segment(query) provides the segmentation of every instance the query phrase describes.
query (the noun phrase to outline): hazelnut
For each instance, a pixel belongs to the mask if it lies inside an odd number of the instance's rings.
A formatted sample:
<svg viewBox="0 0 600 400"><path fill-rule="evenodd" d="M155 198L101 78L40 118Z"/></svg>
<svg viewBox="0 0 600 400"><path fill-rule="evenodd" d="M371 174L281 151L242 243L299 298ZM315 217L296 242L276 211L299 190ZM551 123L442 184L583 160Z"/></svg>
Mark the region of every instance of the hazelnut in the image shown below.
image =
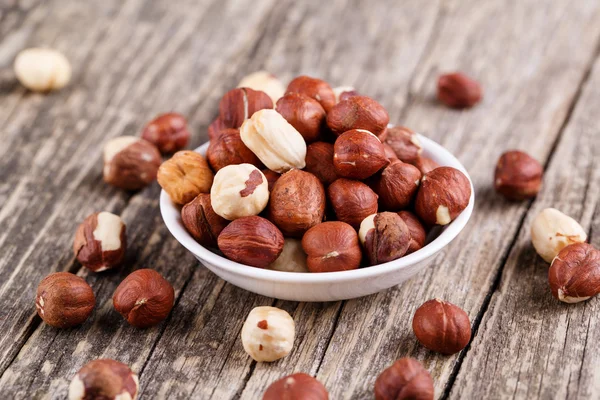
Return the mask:
<svg viewBox="0 0 600 400"><path fill-rule="evenodd" d="M278 360L288 355L291 351L294 343L295 333L295 324L293 318L284 310L275 307L261 306L253 309L249 314L242 328L241 335L242 343L245 351L254 360L260 362L270 362Z"/></svg>
<svg viewBox="0 0 600 400"><path fill-rule="evenodd" d="M316 142L311 144L307 147L305 171L309 172L316 176L325 186L328 186L338 178L333 164L334 144L323 142Z"/></svg>
<svg viewBox="0 0 600 400"><path fill-rule="evenodd" d="M406 254L412 253L424 247L426 242L427 233L423 225L415 215L410 212L406 211L402 211L397 214L403 219L409 229L410 237L409 247Z"/></svg>
<svg viewBox="0 0 600 400"><path fill-rule="evenodd" d="M218 238L218 246L221 251L227 258L236 262L259 268L266 268L276 260L282 252L284 244L284 239L282 234L276 226L265 218L254 216L239 218L229 224L221 233Z"/></svg>
<svg viewBox="0 0 600 400"><path fill-rule="evenodd" d="M145 328L157 325L162 321L167 318L174 304L174 290L172 286L162 275L155 271L150 269L139 269L128 275L118 286L113 295L113 305L116 311L120 313L131 325L140 328Z"/></svg>
<svg viewBox="0 0 600 400"><path fill-rule="evenodd" d="M215 213L211 205L210 194L200 193L195 199L183 206L181 213L182 222L185 228L196 241L202 245L208 247L217 247L217 239L222 230L226 227L229 222L225 219Z"/></svg>
<svg viewBox="0 0 600 400"><path fill-rule="evenodd" d="M471 330L470 321L465 311L458 307L448 302L437 299L433 299L426 302L417 309L414 316L412 324L413 330L420 343L427 348L433 351L448 355L457 353L463 349L468 344L471 337Z"/></svg>
<svg viewBox="0 0 600 400"><path fill-rule="evenodd" d="M331 184L327 191L329 199L338 220L345 222L351 225L356 229L360 226L361 222L368 216L377 212L378 208L378 196L371 188L363 182L340 178Z"/></svg>
<svg viewBox="0 0 600 400"><path fill-rule="evenodd" d="M14 71L17 78L21 84L30 90L37 92L46 92L60 89L67 85L70 80L72 72L70 63L65 56L56 50L45 48L30 48L20 52L17 56L14 63Z"/></svg>
<svg viewBox="0 0 600 400"><path fill-rule="evenodd" d="M219 136L212 140L211 139L206 155L207 160L214 171L216 172L226 166L245 163L254 165L258 168L264 167L256 155L249 149L246 146L241 139L240 134L238 129L232 129L228 128L220 131Z"/></svg>
<svg viewBox="0 0 600 400"><path fill-rule="evenodd" d="M356 96L360 95L359 94L354 87L348 86L339 86L341 87L337 87L333 88L334 96L335 94L336 104L350 97Z"/></svg>
<svg viewBox="0 0 600 400"><path fill-rule="evenodd" d="M308 230L304 235L302 241L302 246L305 252L308 256L307 261L307 267L312 272L330 272L357 269L362 259L362 255L357 233L352 226L344 222L339 221L323 222L315 226Z"/></svg>
<svg viewBox="0 0 600 400"><path fill-rule="evenodd" d="M187 151L183 150L174 154L172 158L164 162L160 167L158 171L158 183L167 193L174 203L182 205L186 204L192 200L200 193L209 193L213 182L214 176L207 162L203 156L193 151Z"/></svg>
<svg viewBox="0 0 600 400"><path fill-rule="evenodd" d="M184 116L173 112L160 115L148 123L142 131L142 138L152 143L158 148L161 153L166 154L181 150L187 145L191 133L187 130L187 122Z"/></svg>
<svg viewBox="0 0 600 400"><path fill-rule="evenodd" d="M324 218L326 200L324 188L321 182L313 175L307 172L299 170L292 170L282 175L274 185L271 195L268 210L269 219L281 230L286 237L301 237L310 228L320 223Z"/></svg>
<svg viewBox="0 0 600 400"><path fill-rule="evenodd" d="M306 76L299 76L290 82L285 93L301 93L318 101L326 112L329 113L329 112L335 104L336 100L333 90L329 84L323 80Z"/></svg>
<svg viewBox="0 0 600 400"><path fill-rule="evenodd" d="M451 167L439 167L423 176L420 187L417 193L415 204L415 210L418 216L428 225L447 225L459 215L467 206L469 202L471 194L471 186L467 177L460 171Z"/></svg>
<svg viewBox="0 0 600 400"><path fill-rule="evenodd" d="M104 163L103 174L105 182L116 187L127 190L136 190L141 189L148 185L156 179L158 170L162 160L160 153L156 147L151 143L143 139L132 136L124 136L111 139L104 147Z"/></svg>
<svg viewBox="0 0 600 400"><path fill-rule="evenodd" d="M411 164L418 168L422 174L423 175L424 175L435 169L440 167L440 165L436 162L428 157L420 156L418 159L413 162L411 162Z"/></svg>
<svg viewBox="0 0 600 400"><path fill-rule="evenodd" d="M89 216L78 226L75 236L73 245L74 253L78 261L85 267L95 272L100 272L114 267L120 264L124 257L127 245L126 240L126 227L121 218L114 214L107 212L99 212Z"/></svg>
<svg viewBox="0 0 600 400"><path fill-rule="evenodd" d="M395 260L405 255L409 247L411 239L409 228L404 221L398 214L390 212L383 212L366 217L360 225L359 238L365 250L371 265L381 264Z"/></svg>
<svg viewBox="0 0 600 400"><path fill-rule="evenodd" d="M243 87L252 89L256 91L261 91L267 94L272 100L273 104L284 95L286 89L282 82L274 75L266 71L257 71L246 76L239 82L238 87L243 89Z"/></svg>
<svg viewBox="0 0 600 400"><path fill-rule="evenodd" d="M213 185L210 192L210 196L213 209L216 214L228 220L233 220L237 218L257 215L264 210L269 200L269 193L267 180L260 170L251 164L240 164L238 165L229 165L219 170L215 176Z"/></svg>
<svg viewBox="0 0 600 400"><path fill-rule="evenodd" d="M111 359L98 359L88 363L81 368L74 377L69 386L68 400L84 400L91 399L114 400L136 399L139 388L139 383L137 375L125 364Z"/></svg>
<svg viewBox="0 0 600 400"><path fill-rule="evenodd" d="M384 107L374 100L369 97L363 96L352 96L336 104L328 113L326 121L330 129L339 136L345 132L358 129L367 130L375 135L379 137L386 131L389 120L389 116Z"/></svg>
<svg viewBox="0 0 600 400"><path fill-rule="evenodd" d="M378 194L380 203L384 209L392 211L397 211L405 208L409 206L414 198L418 190L421 177L421 172L415 166L396 160L383 169L375 184L375 190Z"/></svg>
<svg viewBox="0 0 600 400"><path fill-rule="evenodd" d="M416 360L408 357L397 360L394 364L383 371L376 380L374 391L376 400L408 400L412 399L425 400L434 400L434 389L432 377L426 369Z"/></svg>
<svg viewBox="0 0 600 400"><path fill-rule="evenodd" d="M294 168L301 169L305 167L306 145L303 136L275 110L261 110L253 114L251 118L245 121L240 130L241 139L244 143L263 163L266 167L275 172L282 173Z"/></svg>
<svg viewBox="0 0 600 400"><path fill-rule="evenodd" d="M587 300L600 293L600 252L591 245L586 243L576 243L567 246L561 250L552 262L549 272L549 282L553 296L559 300L566 303L575 303Z"/></svg>
<svg viewBox="0 0 600 400"><path fill-rule="evenodd" d="M272 191L275 183L279 178L281 175L275 172L268 169L263 169L262 172L266 179L268 183L268 188L270 193Z"/></svg>
<svg viewBox="0 0 600 400"><path fill-rule="evenodd" d="M587 238L587 235L583 228L574 219L553 208L546 208L539 213L532 222L531 229L531 235L532 243L536 251L546 262L550 263L558 254L562 249L571 244L585 242Z"/></svg>
<svg viewBox="0 0 600 400"><path fill-rule="evenodd" d="M385 151L385 155L388 159L390 162L396 160L398 160L398 158L396 154L390 145L386 143L383 143L384 151Z"/></svg>
<svg viewBox="0 0 600 400"><path fill-rule="evenodd" d="M325 124L326 112L318 101L301 93L288 93L278 100L276 106L276 110L301 134L307 143L313 142L317 140L321 133L321 129Z"/></svg>
<svg viewBox="0 0 600 400"><path fill-rule="evenodd" d="M539 191L542 183L543 167L539 162L526 153L519 151L510 151L505 153L500 157L496 166L495 175L495 187L496 191L511 200L522 200L528 198L535 197Z"/></svg>
<svg viewBox="0 0 600 400"><path fill-rule="evenodd" d="M396 126L387 129L387 136L384 142L392 148L397 158L402 161L411 164L417 161L422 152L422 145L418 137L411 129L401 126Z"/></svg>
<svg viewBox="0 0 600 400"><path fill-rule="evenodd" d="M482 97L482 89L478 82L457 71L456 73L441 75L438 80L437 95L440 102L451 108L470 108L480 101Z"/></svg>
<svg viewBox="0 0 600 400"><path fill-rule="evenodd" d="M301 241L296 239L285 238L282 252L278 258L270 265L270 269L279 271L290 272L308 272L307 263L306 261L307 257L302 248Z"/></svg>
<svg viewBox="0 0 600 400"><path fill-rule="evenodd" d="M273 103L271 99L266 93L248 88L236 88L226 93L221 100L219 104L219 108L220 112L219 117L222 121L223 127L230 128L238 128L257 111L263 109L273 109Z"/></svg>
<svg viewBox="0 0 600 400"><path fill-rule="evenodd" d="M271 384L264 393L262 400L280 400L285 399L290 400L294 399L301 400L328 400L329 398L327 391L323 384L313 377L304 373L295 373L295 374L284 377Z"/></svg>
<svg viewBox="0 0 600 400"><path fill-rule="evenodd" d="M362 129L355 129L346 132L339 136L335 142L333 162L336 173L342 177L362 180L371 176L389 163L389 161L385 155L385 150L382 144L378 138L370 132Z"/></svg>
<svg viewBox="0 0 600 400"><path fill-rule="evenodd" d="M92 312L96 303L94 294L91 288L84 279L71 273L65 272L58 272L49 275L42 280L37 289L36 299L35 303L37 312L40 317L47 324L57 328L69 328L84 323Z"/></svg>
<svg viewBox="0 0 600 400"><path fill-rule="evenodd" d="M220 117L217 117L208 127L208 132L209 140L211 141L217 138L223 129L227 129L223 123L223 122Z"/></svg>

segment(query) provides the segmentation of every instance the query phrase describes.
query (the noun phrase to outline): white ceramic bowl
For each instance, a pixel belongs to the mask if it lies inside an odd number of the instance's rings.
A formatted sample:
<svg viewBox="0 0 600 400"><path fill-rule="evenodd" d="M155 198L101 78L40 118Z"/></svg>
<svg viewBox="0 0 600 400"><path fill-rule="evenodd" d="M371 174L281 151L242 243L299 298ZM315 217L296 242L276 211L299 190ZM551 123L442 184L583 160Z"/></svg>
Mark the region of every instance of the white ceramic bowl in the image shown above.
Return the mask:
<svg viewBox="0 0 600 400"><path fill-rule="evenodd" d="M334 301L354 298L372 294L402 283L427 266L430 260L459 234L470 218L474 204L474 191L472 187L472 194L467 208L435 238L420 250L392 262L355 270L324 273L300 273L276 271L251 267L227 259L198 244L188 233L181 223L180 208L171 202L166 192L162 191L160 197L160 205L162 216L167 227L174 237L204 265L218 276L234 285L258 294L285 300L302 301ZM432 159L443 166L449 166L459 169L470 178L465 169L455 157L440 145L429 139L419 135L423 148L423 155ZM208 142L195 150L204 155L208 146Z"/></svg>

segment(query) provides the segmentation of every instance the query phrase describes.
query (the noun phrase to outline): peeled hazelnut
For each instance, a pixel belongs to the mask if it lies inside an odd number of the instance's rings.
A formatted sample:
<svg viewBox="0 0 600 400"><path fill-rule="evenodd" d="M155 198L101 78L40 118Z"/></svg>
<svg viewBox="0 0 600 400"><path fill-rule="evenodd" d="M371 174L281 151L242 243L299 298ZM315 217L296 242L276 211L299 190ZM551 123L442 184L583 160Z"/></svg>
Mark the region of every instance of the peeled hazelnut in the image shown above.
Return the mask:
<svg viewBox="0 0 600 400"><path fill-rule="evenodd" d="M340 178L331 184L328 188L327 193L332 206L338 220L345 222L351 225L356 229L360 226L361 222L368 216L377 212L378 208L378 196L369 186L359 181Z"/></svg>
<svg viewBox="0 0 600 400"><path fill-rule="evenodd" d="M210 141L215 140L223 129L227 129L223 123L223 122L220 117L217 117L208 127L208 133L209 139Z"/></svg>
<svg viewBox="0 0 600 400"><path fill-rule="evenodd" d="M78 227L75 235L73 247L76 258L83 266L95 272L100 272L114 267L121 263L124 257L126 249L126 227L120 217L108 212L99 212L88 216Z"/></svg>
<svg viewBox="0 0 600 400"><path fill-rule="evenodd" d="M218 238L218 247L227 258L236 262L260 268L266 268L276 260L282 252L284 244L284 239L282 234L276 226L266 219L257 216L239 218L229 224L221 233Z"/></svg>
<svg viewBox="0 0 600 400"><path fill-rule="evenodd" d="M387 144L388 143L383 143L384 151L385 151L385 155L388 159L390 162L396 160L398 160L398 158L395 152L392 148L392 147Z"/></svg>
<svg viewBox="0 0 600 400"><path fill-rule="evenodd" d="M220 112L219 117L222 122L224 128L238 128L257 111L263 109L273 109L273 103L271 99L266 93L248 88L238 88L229 91L224 95L219 104L219 108Z"/></svg>
<svg viewBox="0 0 600 400"><path fill-rule="evenodd" d="M549 272L549 282L553 296L559 300L566 303L575 303L587 300L600 293L600 252L591 245L586 243L576 243L567 246L561 250L552 262Z"/></svg>
<svg viewBox="0 0 600 400"><path fill-rule="evenodd" d="M266 178L259 169L250 164L228 165L216 173L210 194L213 209L216 214L228 220L233 220L237 218L257 215L264 210L269 200L269 195L268 184Z"/></svg>
<svg viewBox="0 0 600 400"><path fill-rule="evenodd" d="M142 138L154 144L162 154L169 154L180 150L186 146L190 137L190 133L187 128L187 120L180 114L172 112L160 115L146 125L142 132Z"/></svg>
<svg viewBox="0 0 600 400"><path fill-rule="evenodd" d="M268 188L270 193L271 192L273 188L275 183L279 178L281 175L275 172L268 169L263 169L262 172L266 179L268 183Z"/></svg>
<svg viewBox="0 0 600 400"><path fill-rule="evenodd" d="M309 172L316 176L325 186L328 186L338 178L333 163L334 146L330 143L322 142L316 142L311 144L307 147L305 171Z"/></svg>
<svg viewBox="0 0 600 400"><path fill-rule="evenodd" d="M408 357L397 360L394 364L383 371L376 380L374 389L376 400L434 400L434 390L433 381L429 372L416 360Z"/></svg>
<svg viewBox="0 0 600 400"><path fill-rule="evenodd" d="M393 162L384 168L381 174L376 181L375 186L375 190L379 196L379 200L382 206L385 210L396 211L406 208L410 205L416 194L420 183L421 173L417 168L411 165L398 160Z"/></svg>
<svg viewBox="0 0 600 400"><path fill-rule="evenodd" d="M346 132L339 136L335 142L333 163L337 174L342 177L362 180L371 176L389 163L389 161L385 154L385 150L382 144L378 138L370 132L362 129L354 129Z"/></svg>
<svg viewBox="0 0 600 400"><path fill-rule="evenodd" d="M67 85L70 80L72 71L70 63L64 55L56 50L45 48L30 48L20 52L17 56L14 63L14 71L17 78L21 84L30 90L38 92L46 92L60 89Z"/></svg>
<svg viewBox="0 0 600 400"><path fill-rule="evenodd" d="M439 101L452 108L470 108L480 101L482 97L482 89L478 82L459 72L449 74L441 75L438 80L437 94Z"/></svg>
<svg viewBox="0 0 600 400"><path fill-rule="evenodd" d="M292 170L282 175L275 184L271 193L270 200L268 208L269 212L269 218L283 233L287 237L301 237L310 228L320 223L324 218L326 200L324 188L321 182L313 175L307 172L299 170Z"/></svg>
<svg viewBox="0 0 600 400"><path fill-rule="evenodd" d="M125 364L111 359L98 359L88 363L81 368L74 377L69 387L68 400L88 400L92 399L113 400L135 400L137 396L139 388L139 383L137 375Z"/></svg>
<svg viewBox="0 0 600 400"><path fill-rule="evenodd" d="M329 400L327 389L316 378L304 373L295 373L295 374L284 377L270 385L264 394L262 400Z"/></svg>
<svg viewBox="0 0 600 400"><path fill-rule="evenodd" d="M301 169L305 167L306 145L303 136L275 110L261 110L253 114L251 118L245 121L240 130L241 139L248 148L271 170L280 173L282 173L294 168Z"/></svg>
<svg viewBox="0 0 600 400"><path fill-rule="evenodd" d="M172 158L164 162L160 167L158 171L158 183L167 193L174 203L183 205L188 203L201 193L208 193L213 183L214 175L204 157L196 152L183 150L174 154Z"/></svg>
<svg viewBox="0 0 600 400"><path fill-rule="evenodd" d="M457 353L463 349L468 344L471 337L471 330L470 321L465 311L458 307L448 302L437 299L433 299L426 302L417 309L414 316L412 324L413 330L420 343L427 348L433 351L448 355Z"/></svg>
<svg viewBox="0 0 600 400"><path fill-rule="evenodd" d="M336 104L350 97L357 96L359 95L355 88L350 86L339 86L341 87L337 87L333 88L334 96L335 94Z"/></svg>
<svg viewBox="0 0 600 400"><path fill-rule="evenodd" d="M396 126L387 129L387 136L384 142L392 148L398 159L406 163L415 163L422 153L422 145L418 137L411 129L400 126Z"/></svg>
<svg viewBox="0 0 600 400"><path fill-rule="evenodd" d="M335 104L336 100L334 92L330 85L323 80L306 76L299 76L290 82L285 93L301 93L318 101L326 112L328 113Z"/></svg>
<svg viewBox="0 0 600 400"><path fill-rule="evenodd" d="M412 253L424 247L426 240L427 233L425 229L422 224L416 216L410 212L406 211L402 211L397 214L403 219L409 229L410 237L409 247L406 254Z"/></svg>
<svg viewBox="0 0 600 400"><path fill-rule="evenodd" d="M431 159L426 157L420 156L418 159L411 163L411 164L415 166L421 171L422 175L424 175L435 169L440 167L440 165L436 162Z"/></svg>
<svg viewBox="0 0 600 400"><path fill-rule="evenodd" d="M433 225L447 225L459 215L467 206L469 202L471 194L471 186L467 177L460 171L451 167L440 167L423 176L420 187L417 193L415 204L415 210L417 214L426 224Z"/></svg>
<svg viewBox="0 0 600 400"><path fill-rule="evenodd" d="M295 324L293 318L284 310L273 307L262 306L254 308L249 314L242 328L241 335L242 342L244 349L248 355L256 361L261 362L272 362L287 356L291 351L293 347L295 335Z"/></svg>
<svg viewBox="0 0 600 400"><path fill-rule="evenodd" d="M369 97L363 96L352 96L336 104L327 115L327 124L332 131L339 136L345 132L358 129L367 130L375 135L379 137L386 131L389 120L389 116L384 107L374 100Z"/></svg>
<svg viewBox="0 0 600 400"><path fill-rule="evenodd" d="M282 252L278 258L270 265L270 269L279 271L290 272L309 272L307 266L307 257L302 248L301 241L296 239L286 238L284 244Z"/></svg>
<svg viewBox="0 0 600 400"><path fill-rule="evenodd" d="M302 246L305 252L308 255L307 262L308 269L312 272L330 272L357 269L359 266L362 258L362 254L357 234L353 227L346 223L338 221L332 221L319 224L308 230L304 235L302 241Z"/></svg>
<svg viewBox="0 0 600 400"><path fill-rule="evenodd" d="M187 231L191 234L194 239L202 245L208 247L217 247L217 239L222 230L227 226L228 221L215 213L211 205L210 195L201 193L193 200L182 207L181 214L182 222Z"/></svg>
<svg viewBox="0 0 600 400"><path fill-rule="evenodd" d="M574 219L553 208L546 208L539 213L532 222L531 229L531 235L532 243L536 251L545 261L550 263L558 254L562 249L571 244L585 242L587 238L587 235L583 228Z"/></svg>
<svg viewBox="0 0 600 400"><path fill-rule="evenodd" d="M91 314L96 304L94 293L91 288L84 279L71 273L65 272L58 272L49 275L42 280L37 289L36 299L35 303L37 312L44 322L56 328L69 328L84 323Z"/></svg>
<svg viewBox="0 0 600 400"><path fill-rule="evenodd" d="M155 180L157 176L157 172L162 161L160 153L156 147L151 143L143 139L132 136L121 136L113 139L107 142L104 148L104 163L103 174L105 182L119 188L127 190L137 190L146 186Z"/></svg>
<svg viewBox="0 0 600 400"><path fill-rule="evenodd" d="M519 151L510 151L503 154L498 161L495 172L495 188L497 192L512 200L522 200L528 198L535 197L539 191L542 183L543 167L539 162L526 153Z"/></svg>
<svg viewBox="0 0 600 400"><path fill-rule="evenodd" d="M241 88L248 88L266 93L272 100L274 105L284 94L286 89L282 82L274 75L266 71L257 71L246 76L239 82L238 87Z"/></svg>
<svg viewBox="0 0 600 400"><path fill-rule="evenodd" d="M254 165L258 168L264 167L257 156L249 149L246 146L241 139L240 134L238 129L223 129L215 139L211 140L206 153L207 160L214 171L216 172L226 166L245 163Z"/></svg>
<svg viewBox="0 0 600 400"><path fill-rule="evenodd" d="M409 228L404 221L398 214L390 212L383 212L366 217L360 225L359 238L365 250L371 265L381 264L395 260L405 255L409 247L411 239Z"/></svg>
<svg viewBox="0 0 600 400"><path fill-rule="evenodd" d="M276 107L276 111L280 113L303 137L307 143L314 142L319 138L322 128L325 124L326 113L320 103L316 100L303 94L302 93L288 93L277 101Z"/></svg>
<svg viewBox="0 0 600 400"><path fill-rule="evenodd" d="M172 286L162 275L155 271L150 269L139 269L128 275L119 285L115 291L113 297L113 305L116 311L120 313L131 325L140 328L147 328L158 324L162 321L167 318L174 304L174 290Z"/></svg>

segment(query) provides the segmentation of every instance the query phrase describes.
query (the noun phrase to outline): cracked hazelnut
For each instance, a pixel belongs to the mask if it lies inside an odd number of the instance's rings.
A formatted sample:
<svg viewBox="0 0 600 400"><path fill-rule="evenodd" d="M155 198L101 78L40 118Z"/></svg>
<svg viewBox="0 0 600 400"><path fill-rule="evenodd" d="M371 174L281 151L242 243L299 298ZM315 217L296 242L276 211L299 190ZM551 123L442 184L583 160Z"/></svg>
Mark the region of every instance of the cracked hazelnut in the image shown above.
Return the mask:
<svg viewBox="0 0 600 400"><path fill-rule="evenodd" d="M335 181L328 187L327 191L329 199L338 220L345 222L351 225L356 229L360 226L361 222L368 216L377 212L378 208L378 196L369 186L359 181L340 178Z"/></svg>
<svg viewBox="0 0 600 400"><path fill-rule="evenodd" d="M264 167L256 155L249 149L246 146L241 139L240 134L238 129L223 129L215 139L211 140L206 155L207 161L214 171L217 172L225 166L245 163L253 165L260 169Z"/></svg>
<svg viewBox="0 0 600 400"><path fill-rule="evenodd" d="M591 245L586 243L576 243L567 246L561 250L552 262L549 272L549 282L553 296L559 300L566 303L575 303L585 301L600 293L600 252Z"/></svg>
<svg viewBox="0 0 600 400"><path fill-rule="evenodd" d="M297 239L285 238L282 252L278 258L270 265L270 269L279 271L290 272L308 272L307 263L306 261L307 257L302 248L301 241Z"/></svg>
<svg viewBox="0 0 600 400"><path fill-rule="evenodd" d="M385 154L385 150L380 140L370 132L362 129L355 129L346 132L339 136L335 142L333 162L337 174L341 177L363 180L371 176L389 163L389 161Z"/></svg>
<svg viewBox="0 0 600 400"><path fill-rule="evenodd" d="M253 309L249 314L242 328L241 335L243 347L247 354L256 361L261 362L272 362L280 359L288 355L291 351L293 347L295 336L295 324L293 318L284 310L275 307L261 306Z"/></svg>
<svg viewBox="0 0 600 400"><path fill-rule="evenodd" d="M76 258L83 266L95 272L100 272L114 267L120 264L124 257L127 245L126 240L126 227L121 218L118 216L108 212L99 212L88 216L78 227L75 235L73 247Z"/></svg>
<svg viewBox="0 0 600 400"><path fill-rule="evenodd" d="M387 136L384 142L391 147L398 159L406 163L415 163L421 155L422 151L422 145L418 137L411 129L401 126L396 126L387 129Z"/></svg>
<svg viewBox="0 0 600 400"><path fill-rule="evenodd" d="M258 71L245 76L239 83L237 88L248 88L266 93L271 99L274 105L284 94L286 89L282 82L274 75L266 71Z"/></svg>
<svg viewBox="0 0 600 400"><path fill-rule="evenodd" d="M66 86L70 80L72 72L70 63L66 57L61 53L55 50L47 48L30 48L19 52L14 63L14 71L16 76L20 83L28 89L37 92L48 92L54 90L58 90Z"/></svg>
<svg viewBox="0 0 600 400"><path fill-rule="evenodd" d="M183 150L174 154L172 158L164 162L160 167L158 171L158 183L167 193L173 202L177 204L184 205L191 201L200 193L209 193L213 182L214 175L207 162L203 156L193 151L187 151Z"/></svg>
<svg viewBox="0 0 600 400"><path fill-rule="evenodd" d="M416 194L419 187L421 177L421 173L415 166L397 160L385 167L375 183L375 190L379 197L379 201L385 210L396 211L406 208L411 204Z"/></svg>
<svg viewBox="0 0 600 400"><path fill-rule="evenodd" d="M263 169L262 171L268 183L268 188L270 193L272 191L275 183L279 178L281 175L275 172L268 169Z"/></svg>
<svg viewBox="0 0 600 400"><path fill-rule="evenodd" d="M278 100L276 106L276 110L301 134L307 143L313 142L319 139L322 128L325 124L326 115L325 111L318 101L301 93L288 93Z"/></svg>
<svg viewBox="0 0 600 400"><path fill-rule="evenodd" d="M334 146L330 143L322 142L316 142L311 144L307 147L305 171L309 172L316 176L325 186L328 186L338 178L333 163Z"/></svg>
<svg viewBox="0 0 600 400"><path fill-rule="evenodd" d="M313 377L304 373L295 373L295 374L284 377L272 383L264 393L262 400L328 400L329 398L327 391L323 384Z"/></svg>
<svg viewBox="0 0 600 400"><path fill-rule="evenodd" d="M269 200L269 195L268 184L266 178L259 169L250 164L228 165L217 172L210 193L212 208L216 214L228 220L233 220L237 218L257 215L265 209Z"/></svg>
<svg viewBox="0 0 600 400"><path fill-rule="evenodd" d="M405 255L409 247L411 239L409 228L404 221L398 214L390 212L383 212L366 217L360 225L359 238L369 259L370 265L377 265L395 260Z"/></svg>
<svg viewBox="0 0 600 400"><path fill-rule="evenodd" d="M306 76L299 76L290 82L285 93L301 93L318 101L326 112L329 113L336 101L334 92L330 85L323 80Z"/></svg>
<svg viewBox="0 0 600 400"><path fill-rule="evenodd" d="M478 82L461 73L458 72L442 75L438 78L437 94L439 101L451 108L470 108L480 101L482 97L482 89Z"/></svg>
<svg viewBox="0 0 600 400"><path fill-rule="evenodd" d="M448 355L457 353L467 346L471 337L471 330L470 321L465 311L453 304L438 299L434 299L426 302L417 309L414 316L412 324L413 330L420 343L427 348L433 351Z"/></svg>
<svg viewBox="0 0 600 400"><path fill-rule="evenodd" d="M273 109L273 103L271 99L266 93L248 88L236 88L226 93L221 100L219 104L219 117L222 122L224 128L240 128L244 121L250 118L256 112L263 109Z"/></svg>
<svg viewBox="0 0 600 400"><path fill-rule="evenodd" d="M357 233L351 225L340 221L323 222L315 226L308 230L304 235L302 241L302 246L306 254L308 255L307 262L308 269L312 272L330 272L357 269L359 266L362 258L362 254Z"/></svg>
<svg viewBox="0 0 600 400"><path fill-rule="evenodd" d="M115 291L113 297L113 305L116 311L120 313L127 321L130 325L140 328L145 328L157 325L162 321L167 318L174 304L174 290L172 286L162 275L155 271L150 269L139 269L128 275L119 285Z"/></svg>
<svg viewBox="0 0 600 400"><path fill-rule="evenodd" d="M542 183L543 167L539 162L526 153L519 151L510 151L503 154L498 161L495 170L495 187L496 191L511 200L520 200L535 197L539 191Z"/></svg>
<svg viewBox="0 0 600 400"><path fill-rule="evenodd" d="M156 179L158 170L161 163L161 156L159 151L153 144L143 139L132 136L121 136L108 141L104 147L104 161L103 176L105 182L116 187L127 190L136 190L141 189L148 185Z"/></svg>
<svg viewBox="0 0 600 400"><path fill-rule="evenodd" d="M92 289L83 278L67 272L58 272L49 275L42 280L37 289L36 299L35 303L37 312L40 317L47 324L57 328L70 328L81 324L86 321L91 314L96 304L95 297Z"/></svg>
<svg viewBox="0 0 600 400"><path fill-rule="evenodd" d="M223 122L220 117L217 117L208 127L208 131L209 141L215 140L220 134L221 130L227 129L223 123Z"/></svg>
<svg viewBox="0 0 600 400"><path fill-rule="evenodd" d="M196 241L202 245L208 247L217 247L217 239L222 230L226 227L229 222L225 219L215 213L212 207L209 194L199 194L195 199L183 206L181 213L182 222L185 228Z"/></svg>
<svg viewBox="0 0 600 400"><path fill-rule="evenodd" d="M333 88L334 96L335 94L336 104L350 97L356 96L360 95L359 94L354 87L348 86L339 86L341 87L337 87Z"/></svg>
<svg viewBox="0 0 600 400"><path fill-rule="evenodd" d="M88 363L81 368L74 377L70 384L68 395L69 400L88 400L92 399L113 400L135 400L137 396L139 388L139 383L137 375L125 364L111 359L98 359Z"/></svg>
<svg viewBox="0 0 600 400"><path fill-rule="evenodd" d="M172 112L164 114L158 116L146 125L142 132L142 138L155 145L162 154L169 154L182 149L187 145L190 135L190 133L187 128L187 121L183 115Z"/></svg>
<svg viewBox="0 0 600 400"><path fill-rule="evenodd" d="M432 377L426 369L416 360L408 357L397 360L394 364L383 371L376 380L374 389L376 400L434 400L434 389Z"/></svg>
<svg viewBox="0 0 600 400"><path fill-rule="evenodd" d="M221 251L227 258L236 262L259 268L266 268L276 260L282 252L284 244L284 239L280 230L272 223L264 218L256 216L238 218L230 223L221 233L218 238L218 246Z"/></svg>
<svg viewBox="0 0 600 400"><path fill-rule="evenodd" d="M386 130L389 122L389 116L384 107L374 100L365 96L352 96L336 104L328 113L326 122L330 129L338 136L348 131L357 129L366 130L372 133L376 136L381 137Z"/></svg>
<svg viewBox="0 0 600 400"><path fill-rule="evenodd" d="M428 225L447 225L457 217L468 205L471 194L471 186L467 177L460 171L451 167L439 167L423 176L420 187L417 193L415 204L415 210L418 216Z"/></svg>
<svg viewBox="0 0 600 400"><path fill-rule="evenodd" d="M532 243L536 251L546 262L550 263L558 254L562 249L571 244L585 242L588 236L581 225L572 218L553 208L546 208L539 213L532 222L531 229L531 235Z"/></svg>
<svg viewBox="0 0 600 400"><path fill-rule="evenodd" d="M427 234L425 228L416 216L410 212L406 211L402 211L397 214L405 221L410 233L410 238L409 247L406 254L412 253L424 247L426 242L426 238Z"/></svg>
<svg viewBox="0 0 600 400"><path fill-rule="evenodd" d="M419 169L421 171L422 175L424 175L435 169L440 167L440 165L436 162L428 157L420 156L418 159L411 163L413 165Z"/></svg>

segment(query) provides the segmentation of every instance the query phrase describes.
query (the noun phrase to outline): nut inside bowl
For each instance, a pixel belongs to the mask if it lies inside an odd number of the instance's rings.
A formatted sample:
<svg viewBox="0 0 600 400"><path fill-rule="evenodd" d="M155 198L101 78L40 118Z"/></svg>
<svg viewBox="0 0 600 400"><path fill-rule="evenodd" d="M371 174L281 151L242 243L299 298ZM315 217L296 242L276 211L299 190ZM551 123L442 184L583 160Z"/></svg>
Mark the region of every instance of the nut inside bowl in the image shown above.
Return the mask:
<svg viewBox="0 0 600 400"><path fill-rule="evenodd" d="M472 213L474 202L474 192L470 178L464 167L451 153L435 142L421 135L418 135L423 147L423 156L431 158L440 165L453 167L463 172L469 179L471 186L471 195L467 208L434 239L429 238L427 245L415 252L393 261L386 263L354 270L322 273L303 273L276 271L252 267L229 260L197 243L186 230L181 221L180 208L172 202L166 192L162 191L160 197L160 209L165 224L174 237L211 271L229 283L258 294L285 300L302 301L336 301L369 295L394 286L410 278L420 270L425 268L434 256L454 239L466 225ZM195 150L204 156L209 143L206 143Z"/></svg>

